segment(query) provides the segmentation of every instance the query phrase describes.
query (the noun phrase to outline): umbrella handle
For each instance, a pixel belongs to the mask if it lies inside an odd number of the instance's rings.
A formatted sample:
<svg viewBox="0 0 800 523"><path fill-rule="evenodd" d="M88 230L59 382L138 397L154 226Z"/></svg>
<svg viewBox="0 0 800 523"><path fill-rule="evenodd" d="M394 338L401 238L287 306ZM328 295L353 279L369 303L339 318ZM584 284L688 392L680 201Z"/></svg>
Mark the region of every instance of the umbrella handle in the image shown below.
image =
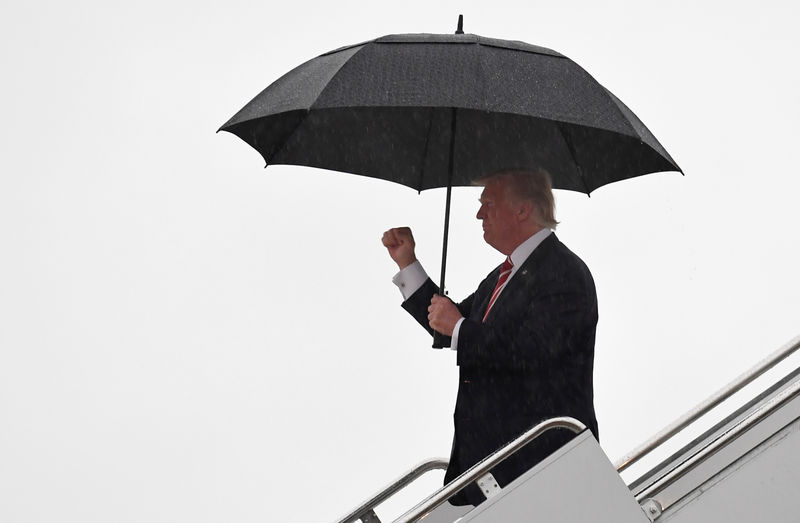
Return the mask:
<svg viewBox="0 0 800 523"><path fill-rule="evenodd" d="M451 338L442 334L437 331L434 331L433 339L432 348L439 349L450 346Z"/></svg>

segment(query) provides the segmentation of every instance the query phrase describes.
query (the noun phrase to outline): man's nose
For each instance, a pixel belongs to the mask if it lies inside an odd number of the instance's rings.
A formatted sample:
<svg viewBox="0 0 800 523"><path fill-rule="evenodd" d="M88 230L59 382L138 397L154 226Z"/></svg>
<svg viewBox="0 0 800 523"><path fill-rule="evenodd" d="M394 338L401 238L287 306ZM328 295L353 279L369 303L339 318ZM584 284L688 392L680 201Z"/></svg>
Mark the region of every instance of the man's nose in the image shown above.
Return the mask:
<svg viewBox="0 0 800 523"><path fill-rule="evenodd" d="M482 220L484 219L484 207L482 204L479 208L477 213L476 216L477 219Z"/></svg>

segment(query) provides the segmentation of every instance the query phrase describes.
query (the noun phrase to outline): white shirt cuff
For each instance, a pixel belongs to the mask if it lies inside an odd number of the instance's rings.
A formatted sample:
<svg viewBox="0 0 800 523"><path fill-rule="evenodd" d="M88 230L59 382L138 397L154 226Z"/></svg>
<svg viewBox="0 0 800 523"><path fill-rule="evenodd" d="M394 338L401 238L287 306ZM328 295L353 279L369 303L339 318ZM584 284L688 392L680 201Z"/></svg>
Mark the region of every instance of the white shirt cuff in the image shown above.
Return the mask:
<svg viewBox="0 0 800 523"><path fill-rule="evenodd" d="M414 294L424 283L429 277L418 260L399 271L391 280L398 287L403 296L403 299L406 300Z"/></svg>
<svg viewBox="0 0 800 523"><path fill-rule="evenodd" d="M458 338L459 333L461 324L466 319L463 317L458 320L455 326L451 338L451 342L450 349L454 351L457 350Z"/></svg>

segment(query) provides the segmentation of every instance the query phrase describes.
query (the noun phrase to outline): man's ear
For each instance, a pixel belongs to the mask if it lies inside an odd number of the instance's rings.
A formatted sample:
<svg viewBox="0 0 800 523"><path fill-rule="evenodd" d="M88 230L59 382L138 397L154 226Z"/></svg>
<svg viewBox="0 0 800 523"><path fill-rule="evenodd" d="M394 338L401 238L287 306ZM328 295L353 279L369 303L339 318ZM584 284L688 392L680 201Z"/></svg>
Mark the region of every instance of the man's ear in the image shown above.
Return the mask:
<svg viewBox="0 0 800 523"><path fill-rule="evenodd" d="M517 218L519 223L523 223L532 217L533 211L533 203L526 200L520 202L517 212Z"/></svg>

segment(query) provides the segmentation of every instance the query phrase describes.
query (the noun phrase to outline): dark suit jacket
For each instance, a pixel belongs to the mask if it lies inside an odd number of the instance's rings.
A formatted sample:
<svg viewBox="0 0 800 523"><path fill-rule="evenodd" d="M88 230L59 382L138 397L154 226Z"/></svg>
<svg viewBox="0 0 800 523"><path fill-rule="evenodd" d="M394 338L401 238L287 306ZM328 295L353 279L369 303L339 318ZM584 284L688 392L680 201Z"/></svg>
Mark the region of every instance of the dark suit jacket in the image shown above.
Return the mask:
<svg viewBox="0 0 800 523"><path fill-rule="evenodd" d="M445 484L479 461L541 421L555 416L572 416L583 422L598 437L598 432L593 403L593 361L595 333L598 316L595 286L589 268L551 233L533 252L512 277L496 301L484 324L482 319L499 275L499 267L489 274L474 293L457 305L465 320L460 327L457 352L460 380L454 415L454 440ZM554 429L535 440L495 469L492 473L501 485L505 485L543 459L575 435L563 429ZM428 331L427 308L437 287L430 279L402 304ZM457 504L476 504L484 499L476 488L470 488L450 500Z"/></svg>

